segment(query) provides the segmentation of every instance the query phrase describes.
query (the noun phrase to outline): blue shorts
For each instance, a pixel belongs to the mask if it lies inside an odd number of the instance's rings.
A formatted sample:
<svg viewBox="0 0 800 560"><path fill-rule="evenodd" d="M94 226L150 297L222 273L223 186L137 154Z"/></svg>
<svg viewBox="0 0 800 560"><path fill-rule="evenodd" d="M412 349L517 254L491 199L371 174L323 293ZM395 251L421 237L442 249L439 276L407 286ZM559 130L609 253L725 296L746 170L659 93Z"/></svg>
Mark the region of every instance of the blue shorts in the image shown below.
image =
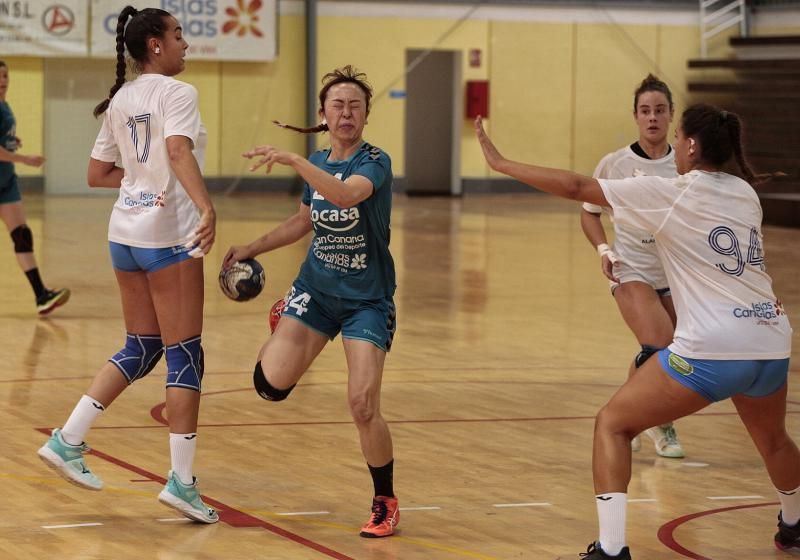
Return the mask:
<svg viewBox="0 0 800 560"><path fill-rule="evenodd" d="M323 294L308 287L296 280L285 298L282 316L296 319L332 340L341 331L343 338L368 341L387 353L390 351L396 327L396 313L392 297L375 300L362 300L346 299Z"/></svg>
<svg viewBox="0 0 800 560"><path fill-rule="evenodd" d="M133 247L110 241L109 244L112 264L115 269L127 272L134 272L143 271L149 273L155 272L169 266L191 258L188 254L190 250L182 245L164 248L143 248Z"/></svg>
<svg viewBox="0 0 800 560"><path fill-rule="evenodd" d="M19 190L17 177L14 173L0 188L0 204L7 204L21 201L21 195Z"/></svg>
<svg viewBox="0 0 800 560"><path fill-rule="evenodd" d="M710 401L720 401L736 395L742 394L749 397L765 397L780 389L787 381L790 358L765 360L704 360L681 357L667 349L658 351L658 359L664 371L681 384L693 390Z"/></svg>

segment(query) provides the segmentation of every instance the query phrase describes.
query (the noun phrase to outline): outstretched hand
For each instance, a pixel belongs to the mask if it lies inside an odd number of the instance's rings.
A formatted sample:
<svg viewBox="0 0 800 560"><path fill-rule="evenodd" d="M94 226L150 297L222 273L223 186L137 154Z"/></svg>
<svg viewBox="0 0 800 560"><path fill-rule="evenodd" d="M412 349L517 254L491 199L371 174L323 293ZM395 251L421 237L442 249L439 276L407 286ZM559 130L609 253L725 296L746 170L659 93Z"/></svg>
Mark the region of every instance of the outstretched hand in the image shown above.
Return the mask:
<svg viewBox="0 0 800 560"><path fill-rule="evenodd" d="M295 156L293 153L279 149L269 145L258 146L242 154L242 156L248 159L255 159L255 163L248 170L255 171L266 164L267 167L266 172L270 173L273 165L276 163L284 165L291 165L292 161Z"/></svg>
<svg viewBox="0 0 800 560"><path fill-rule="evenodd" d="M497 170L498 166L504 159L484 130L482 118L479 114L474 121L474 126L477 138L481 147L485 158L488 164L492 169Z"/></svg>

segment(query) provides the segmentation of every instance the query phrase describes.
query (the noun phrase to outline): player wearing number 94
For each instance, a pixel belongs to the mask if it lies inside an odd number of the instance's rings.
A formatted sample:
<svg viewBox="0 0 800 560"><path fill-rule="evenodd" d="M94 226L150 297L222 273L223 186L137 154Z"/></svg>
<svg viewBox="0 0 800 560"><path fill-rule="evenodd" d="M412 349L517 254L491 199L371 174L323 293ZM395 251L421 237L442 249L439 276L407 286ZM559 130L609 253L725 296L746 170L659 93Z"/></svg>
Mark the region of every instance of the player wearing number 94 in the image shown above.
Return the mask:
<svg viewBox="0 0 800 560"><path fill-rule="evenodd" d="M280 125L303 133L329 132L331 148L313 153L309 159L271 146L260 146L243 155L256 161L251 170L265 166L268 173L274 164L291 166L306 182L298 212L271 231L247 245L230 247L222 267L296 242L313 230L313 238L306 258L288 295L276 331L261 348L254 372L255 390L267 401L283 401L330 339L341 333L348 366L348 402L358 432L362 450L373 479L374 493L371 515L359 534L369 538L390 536L400 517L393 486L393 451L390 431L380 412L380 390L385 356L390 350L395 328L395 270L389 249L392 175L391 162L386 152L365 142L362 135L370 110L372 91L364 75L347 66L325 75L319 95L321 124L305 129Z"/></svg>
<svg viewBox="0 0 800 560"><path fill-rule="evenodd" d="M735 114L707 105L693 105L683 113L674 143L678 178L647 176L617 180L595 179L568 172L505 160L486 134L479 116L474 125L488 165L527 184L559 196L612 208L618 223L653 233L670 286L678 318L673 343L649 359L613 396L597 415L594 434L593 473L600 530L599 541L591 543L584 557L593 560L605 558L632 558L625 539L626 492L631 475L631 438L651 426L664 424L699 410L716 401L731 398L764 461L781 503L781 516L774 542L781 548L800 546L800 452L785 430L787 382L792 330L765 271L761 230L762 209L752 185L758 181L744 159L740 119ZM736 168L743 178L724 171Z"/></svg>

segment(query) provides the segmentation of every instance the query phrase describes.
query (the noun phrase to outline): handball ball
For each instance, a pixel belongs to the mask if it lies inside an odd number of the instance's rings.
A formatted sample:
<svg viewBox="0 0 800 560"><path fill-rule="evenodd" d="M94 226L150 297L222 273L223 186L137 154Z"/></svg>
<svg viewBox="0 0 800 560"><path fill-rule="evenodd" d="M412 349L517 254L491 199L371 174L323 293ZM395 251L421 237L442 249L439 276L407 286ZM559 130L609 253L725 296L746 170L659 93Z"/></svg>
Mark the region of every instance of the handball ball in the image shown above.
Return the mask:
<svg viewBox="0 0 800 560"><path fill-rule="evenodd" d="M269 323L270 331L274 333L279 321L280 321L285 302L283 298L281 298L274 303L271 308L269 314Z"/></svg>
<svg viewBox="0 0 800 560"><path fill-rule="evenodd" d="M246 301L254 298L259 295L263 288L265 283L265 273L263 268L259 262L254 259L246 259L239 262L235 262L230 268L221 270L219 276L219 282L222 292L229 298L236 301Z"/></svg>

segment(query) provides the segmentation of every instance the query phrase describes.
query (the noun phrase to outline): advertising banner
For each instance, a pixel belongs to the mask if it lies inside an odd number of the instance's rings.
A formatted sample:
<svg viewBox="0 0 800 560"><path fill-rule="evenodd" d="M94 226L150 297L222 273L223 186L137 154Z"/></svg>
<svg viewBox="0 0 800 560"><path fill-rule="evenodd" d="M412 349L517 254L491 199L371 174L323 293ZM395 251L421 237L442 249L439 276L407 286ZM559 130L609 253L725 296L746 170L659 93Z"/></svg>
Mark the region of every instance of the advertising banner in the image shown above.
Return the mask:
<svg viewBox="0 0 800 560"><path fill-rule="evenodd" d="M84 57L88 55L88 4L86 0L9 0L0 2L0 52L4 56L69 57Z"/></svg>
<svg viewBox="0 0 800 560"><path fill-rule="evenodd" d="M277 53L277 0L152 0L148 6L163 9L172 14L180 23L183 36L189 45L187 59L263 62L274 60ZM92 0L92 24L90 53L92 57L114 58L115 54L116 29L119 12L127 3L120 0Z"/></svg>

